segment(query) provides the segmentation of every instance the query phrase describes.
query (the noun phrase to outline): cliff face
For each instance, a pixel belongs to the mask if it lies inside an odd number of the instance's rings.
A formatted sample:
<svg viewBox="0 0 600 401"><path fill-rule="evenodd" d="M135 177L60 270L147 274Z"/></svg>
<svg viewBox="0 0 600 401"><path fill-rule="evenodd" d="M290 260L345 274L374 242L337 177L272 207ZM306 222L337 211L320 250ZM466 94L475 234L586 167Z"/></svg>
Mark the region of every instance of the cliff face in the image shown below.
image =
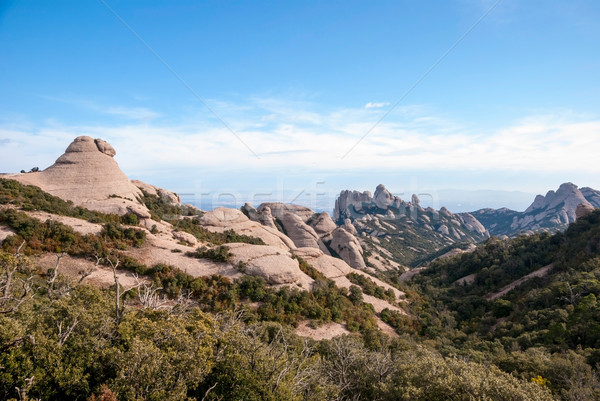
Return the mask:
<svg viewBox="0 0 600 401"><path fill-rule="evenodd" d="M378 185L373 196L369 191L362 192L345 190L341 192L335 203L333 219L337 224L351 224L356 230L369 254L381 254L384 249L383 259L390 259L397 263L411 265L425 260L429 254L461 242L477 243L489 237L487 230L472 214L454 214L445 208L438 210L431 208L423 208L418 197L414 194L409 202L405 201L389 192L384 185ZM370 262L374 265L381 257Z"/></svg>

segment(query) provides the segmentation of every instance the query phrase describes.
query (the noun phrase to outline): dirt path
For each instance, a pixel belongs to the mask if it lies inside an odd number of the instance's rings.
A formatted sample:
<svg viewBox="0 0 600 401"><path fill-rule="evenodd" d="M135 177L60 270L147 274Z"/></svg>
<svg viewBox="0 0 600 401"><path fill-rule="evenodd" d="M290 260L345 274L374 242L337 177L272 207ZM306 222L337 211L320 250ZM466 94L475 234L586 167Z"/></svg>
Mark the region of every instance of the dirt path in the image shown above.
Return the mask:
<svg viewBox="0 0 600 401"><path fill-rule="evenodd" d="M532 278L538 277L542 277L546 276L549 271L553 266L553 264L550 264L532 272L526 275L504 287L498 291L493 293L488 293L484 298L488 301L493 301L505 295L512 290L523 283Z"/></svg>
<svg viewBox="0 0 600 401"><path fill-rule="evenodd" d="M310 321L306 320L299 323L295 333L303 337L308 337L318 341L318 340L331 339L335 337L350 333L344 325L338 323L332 322L323 324L316 328L312 328L310 325Z"/></svg>

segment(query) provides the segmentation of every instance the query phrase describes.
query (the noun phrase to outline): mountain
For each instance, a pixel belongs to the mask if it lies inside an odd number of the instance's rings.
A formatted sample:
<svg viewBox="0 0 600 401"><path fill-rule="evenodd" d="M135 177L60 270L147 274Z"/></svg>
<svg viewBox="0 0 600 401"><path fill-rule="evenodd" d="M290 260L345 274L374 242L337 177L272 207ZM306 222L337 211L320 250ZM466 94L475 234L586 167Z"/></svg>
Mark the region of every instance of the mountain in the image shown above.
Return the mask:
<svg viewBox="0 0 600 401"><path fill-rule="evenodd" d="M94 284L111 285L115 279L110 271L93 262L98 253L105 255L118 255L122 266L137 273L168 269L188 276L187 283L197 278L220 276L232 282L248 276L269 287L309 292L323 283L347 296L348 290L361 284L369 287L360 298L370 305L371 320L384 329L394 331L375 315L386 309L402 314L403 292L367 273L362 248L352 226L339 228L326 213L317 213L305 207L280 203L265 203L254 209L250 204L241 209L219 208L206 212L181 204L180 198L173 192L138 181L131 181L120 169L113 157L117 152L104 140L83 136L75 139L53 165L43 171L20 174L7 174L0 176L0 244L8 246L24 239L26 244L39 253L69 250L61 262L69 272L90 271ZM122 271L121 279L130 283L133 278ZM67 231L65 235L56 234L51 230ZM110 248L97 251L98 247Z"/></svg>
<svg viewBox="0 0 600 401"><path fill-rule="evenodd" d="M458 243L477 243L489 237L488 230L470 213L454 214L443 206L439 211L430 207L422 208L418 196L413 195L410 202L405 201L389 192L384 185L378 185L373 196L369 191L362 192L345 190L341 192L335 203L333 219L337 224L352 225L361 239L361 243L369 255L368 260L371 265L381 266L383 261L410 266L415 266L427 260L431 254Z"/></svg>
<svg viewBox="0 0 600 401"><path fill-rule="evenodd" d="M566 229L568 225L576 220L576 212L579 205L590 208L600 208L600 192L589 187L579 188L570 182L560 185L557 191L548 191L545 196L537 195L532 204L523 212L519 212L508 209L481 209L471 213L484 225L491 235L502 236L515 236L520 234L544 231L552 232Z"/></svg>
<svg viewBox="0 0 600 401"><path fill-rule="evenodd" d="M54 164L42 171L9 176L22 183L37 186L51 194L85 208L102 212L119 214L134 213L143 218L149 218L150 214L145 206L138 200L142 195L141 190L128 179L126 175L122 172L114 158L116 151L111 145L101 139L96 139L86 136L81 136L76 138L67 148L64 154L59 157Z"/></svg>

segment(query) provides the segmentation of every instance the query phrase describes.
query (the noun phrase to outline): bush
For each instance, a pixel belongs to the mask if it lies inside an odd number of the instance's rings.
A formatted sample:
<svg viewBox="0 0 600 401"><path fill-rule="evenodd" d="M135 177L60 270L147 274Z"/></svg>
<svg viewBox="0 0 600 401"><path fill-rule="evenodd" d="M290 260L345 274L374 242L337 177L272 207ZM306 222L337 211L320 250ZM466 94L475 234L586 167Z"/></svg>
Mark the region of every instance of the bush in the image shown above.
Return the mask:
<svg viewBox="0 0 600 401"><path fill-rule="evenodd" d="M225 246L221 246L210 248L205 247L207 246L203 246L198 248L195 252L188 252L184 255L191 257L198 258L203 258L212 260L216 262L224 262L226 263L231 261L233 254L229 252L229 248Z"/></svg>

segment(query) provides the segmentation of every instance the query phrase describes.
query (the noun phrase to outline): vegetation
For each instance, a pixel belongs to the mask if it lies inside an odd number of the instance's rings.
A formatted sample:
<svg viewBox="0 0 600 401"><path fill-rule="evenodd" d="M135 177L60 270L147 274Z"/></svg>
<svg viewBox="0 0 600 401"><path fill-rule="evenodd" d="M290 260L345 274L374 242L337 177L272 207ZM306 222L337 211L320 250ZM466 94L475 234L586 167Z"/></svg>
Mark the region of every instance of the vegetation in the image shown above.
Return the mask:
<svg viewBox="0 0 600 401"><path fill-rule="evenodd" d="M600 359L600 306L597 302L600 292L600 211L596 211L572 224L565 232L552 235L544 233L505 241L493 237L474 251L436 262L413 279L416 296L411 299L413 313L418 316L420 324L418 335L447 355L461 355L477 361L489 360L505 372L541 383L563 399L600 399L600 385L598 370ZM501 297L491 297L495 292L522 277L547 266L547 275L524 281ZM469 275L473 278L472 282L456 281Z"/></svg>
<svg viewBox="0 0 600 401"><path fill-rule="evenodd" d="M65 278L67 290L49 297L49 284L36 278L35 267L25 255L0 252L0 287L8 289L0 302L0 398L8 400L24 399L97 400L332 400L348 399L417 400L443 399L450 393L454 399L535 400L553 400L549 390L537 381L523 380L494 368L454 358L446 358L407 339L390 340L383 335L343 336L330 341L314 342L298 338L288 326L273 322L256 322L249 309L214 314L201 311L211 287L199 288L199 301L190 303L185 297L172 301L169 306L154 306L139 302L149 287L137 287L138 301L131 300L120 319L115 312L115 289L103 290L70 282ZM248 278L240 283L221 282L225 287L234 288L244 296L263 300L273 297L281 302L286 296L278 296L257 279ZM174 273L164 266L157 267L154 274Z"/></svg>
<svg viewBox="0 0 600 401"><path fill-rule="evenodd" d="M230 262L233 255L226 246L220 246L212 248L209 248L205 246L201 246L194 252L186 252L186 256L197 258L203 258L212 260L216 262Z"/></svg>
<svg viewBox="0 0 600 401"><path fill-rule="evenodd" d="M169 221L176 219L184 215L189 215L187 210L181 206L173 203L168 198L150 194L143 190L142 191L142 196L140 199L150 211L152 219L158 221L164 220Z"/></svg>
<svg viewBox="0 0 600 401"><path fill-rule="evenodd" d="M210 243L217 245L222 245L228 243L245 243L257 245L266 245L262 239L241 234L237 234L234 230L227 230L223 232L212 232L207 230L199 224L198 218L183 218L181 219L173 220L169 222L177 229L192 234L201 242Z"/></svg>
<svg viewBox="0 0 600 401"><path fill-rule="evenodd" d="M104 223L98 235L81 235L68 226L52 221L41 222L14 208L0 208L0 223L16 232L2 243L0 258L0 399L121 400L434 400L600 400L600 394L600 210L580 219L563 233L535 235L508 240L491 238L472 252L433 262L409 283L400 282L396 271L380 276L406 293L410 315L384 308L379 317L398 331L400 337L392 339L378 331L373 307L363 302L363 293L394 302L394 294L362 275L349 275L350 290L341 289L306 262L298 257L300 269L316 281L312 292L290 287L272 288L260 277L245 276L235 281L219 276L193 277L167 264L147 266L122 252L145 243L145 232L129 226L137 224L134 214L120 218L78 209L35 188L0 179L0 203ZM46 252L98 259L99 263L126 269L150 279L130 289L116 284L106 291L81 284L60 274L60 266L43 273L29 257ZM177 227L215 246L198 249L192 256L230 262L232 256L226 244L232 242L263 243L257 238L205 231L195 218L180 215L170 221ZM343 323L354 334L318 342L298 338L292 328L306 319L314 325L329 322ZM546 266L548 275L529 279L502 296L492 297L500 289ZM157 201L153 213L166 218L172 211Z"/></svg>
<svg viewBox="0 0 600 401"><path fill-rule="evenodd" d="M395 292L391 289L386 290L384 287L378 285L372 280L365 276L361 274L355 273L349 273L346 277L353 283L360 286L364 294L374 296L380 299L386 300L392 303L396 302Z"/></svg>
<svg viewBox="0 0 600 401"><path fill-rule="evenodd" d="M49 194L43 191L38 187L30 185L24 185L14 180L0 178L0 204L13 205L20 207L27 211L39 210L59 215L83 219L94 223L119 222L120 218L118 215L106 214L74 206L72 202L63 200L60 198Z"/></svg>
<svg viewBox="0 0 600 401"><path fill-rule="evenodd" d="M4 249L13 250L25 240L25 247L23 251L26 254L48 252L56 253L65 252L75 256L90 256L101 251L105 253L111 249L119 249L123 250L130 246L140 246L144 243L146 236L145 232L131 227L126 228L117 223L106 223L99 235L85 235L75 232L72 228L61 223L50 220L43 222L13 209L2 209L0 213L0 224L7 226L15 230L16 236L12 236L6 239L2 245Z"/></svg>

